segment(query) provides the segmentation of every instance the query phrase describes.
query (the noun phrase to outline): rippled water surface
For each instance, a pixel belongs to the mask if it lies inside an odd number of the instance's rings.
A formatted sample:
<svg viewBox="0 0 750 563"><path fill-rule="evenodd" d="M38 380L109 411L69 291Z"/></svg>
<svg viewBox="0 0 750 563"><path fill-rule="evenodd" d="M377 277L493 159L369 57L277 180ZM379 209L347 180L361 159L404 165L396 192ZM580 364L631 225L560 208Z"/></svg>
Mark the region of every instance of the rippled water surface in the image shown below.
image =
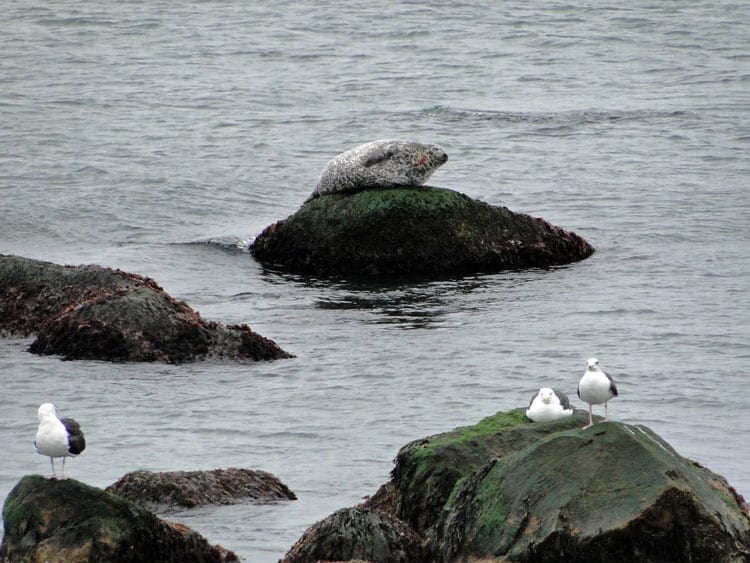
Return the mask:
<svg viewBox="0 0 750 563"><path fill-rule="evenodd" d="M3 433L0 498L26 473L48 473L48 461L33 451L37 404L49 400L82 423L89 445L84 454L66 465L69 476L104 487L132 469L185 470L240 466L272 471L299 495L296 502L201 509L172 515L250 561L275 562L312 522L373 492L386 480L399 447L413 439L474 422L497 411L520 407L542 384L554 384L572 396L590 355L617 379L621 395L609 405L612 419L648 425L686 455L722 474L745 496L750 496L750 422L746 407L750 372L750 121L750 9L745 2L590 4L505 2L496 4L347 2L328 5L215 1L200 2L10 2L0 23L0 252L71 264L96 263L150 276L205 317L227 323L244 322L297 356L291 360L255 364L205 363L179 366L66 362L25 352L30 340L0 340ZM590 259L564 268L440 279L322 280L265 272L242 247L265 226L294 212L311 191L326 160L360 142L392 137L440 143L451 157L430 183L537 216L582 235L598 249Z"/></svg>

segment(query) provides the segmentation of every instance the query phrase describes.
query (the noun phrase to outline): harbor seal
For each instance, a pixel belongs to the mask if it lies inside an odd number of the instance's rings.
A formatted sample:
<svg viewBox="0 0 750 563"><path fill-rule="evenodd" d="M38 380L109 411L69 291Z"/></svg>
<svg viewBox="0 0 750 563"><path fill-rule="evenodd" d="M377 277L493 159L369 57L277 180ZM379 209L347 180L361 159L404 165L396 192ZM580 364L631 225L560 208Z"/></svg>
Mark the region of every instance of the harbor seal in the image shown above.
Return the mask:
<svg viewBox="0 0 750 563"><path fill-rule="evenodd" d="M372 141L353 148L331 159L324 168L313 192L306 203L320 196L334 193L351 192L374 188L386 188L422 185L443 164L448 160L448 156L440 146L433 144L424 144L393 139Z"/></svg>

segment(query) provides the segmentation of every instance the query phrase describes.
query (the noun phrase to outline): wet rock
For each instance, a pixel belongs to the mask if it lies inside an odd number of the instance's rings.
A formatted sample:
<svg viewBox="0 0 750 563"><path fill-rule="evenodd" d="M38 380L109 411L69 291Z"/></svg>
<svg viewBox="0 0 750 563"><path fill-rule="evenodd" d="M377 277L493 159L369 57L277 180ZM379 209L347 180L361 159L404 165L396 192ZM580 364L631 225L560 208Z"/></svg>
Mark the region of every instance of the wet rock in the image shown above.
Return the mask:
<svg viewBox="0 0 750 563"><path fill-rule="evenodd" d="M5 533L0 551L0 560L18 562L54 561L77 562L129 562L152 561L175 562L212 562L239 561L237 555L218 546L212 546L200 534L180 524L174 524L161 520L153 514L117 496L71 479L55 480L33 475L22 478L6 499L3 511Z"/></svg>
<svg viewBox="0 0 750 563"><path fill-rule="evenodd" d="M211 504L227 505L243 501L268 502L297 499L295 494L275 476L267 472L240 468L230 468L203 471L152 472L143 470L132 472L125 475L106 490L157 513L163 513L182 508L190 508Z"/></svg>
<svg viewBox="0 0 750 563"><path fill-rule="evenodd" d="M205 320L185 303L177 301L149 278L97 266L65 266L13 256L0 256L0 333L10 335L38 335L29 350L35 353L60 355L65 359L93 359L113 361L131 361L179 363L209 358L268 360L292 357L272 341L254 332L246 325L227 326Z"/></svg>
<svg viewBox="0 0 750 563"><path fill-rule="evenodd" d="M750 520L742 501L721 477L677 454L670 445L644 426L602 422L586 432L576 428L557 431L525 445L528 424L503 432L515 435L516 446L509 452L506 444L479 468L454 488L438 518L427 533L428 543L447 561L473 556L502 555L513 561L545 563L565 559L591 562L674 561L704 561L741 562L750 556Z"/></svg>
<svg viewBox="0 0 750 563"><path fill-rule="evenodd" d="M391 481L364 505L408 526L424 541L421 561L473 561L556 562L560 561L674 563L685 561L747 562L750 557L750 517L743 498L720 476L678 454L672 447L645 426L608 422L581 431L589 416L583 410L558 421L530 423L522 408L488 417L477 424L412 442L399 451ZM317 545L328 545L343 533L329 526L318 531ZM324 551L313 551L321 559L333 559ZM370 534L367 523L360 534Z"/></svg>
<svg viewBox="0 0 750 563"><path fill-rule="evenodd" d="M303 206L293 215L266 228L252 244L251 250L257 260L269 267L295 272L366 275L423 273L456 274L561 265L584 259L595 251L583 238L538 218L513 212L506 208L492 206L449 189L428 187L409 188L366 190L351 194L335 194L315 199Z"/></svg>
<svg viewBox="0 0 750 563"><path fill-rule="evenodd" d="M359 560L388 563L412 563L424 560L422 551L420 538L402 522L371 509L362 507L354 507L340 510L310 527L282 559L282 563L305 563L317 561L344 561Z"/></svg>

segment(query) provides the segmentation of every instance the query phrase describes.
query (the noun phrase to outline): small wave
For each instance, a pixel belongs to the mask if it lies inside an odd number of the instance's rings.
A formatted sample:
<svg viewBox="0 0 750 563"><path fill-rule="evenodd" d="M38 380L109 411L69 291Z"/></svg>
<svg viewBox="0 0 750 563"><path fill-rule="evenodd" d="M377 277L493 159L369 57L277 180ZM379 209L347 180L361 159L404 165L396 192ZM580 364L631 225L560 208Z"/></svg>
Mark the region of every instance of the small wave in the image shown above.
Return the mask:
<svg viewBox="0 0 750 563"><path fill-rule="evenodd" d="M179 244L187 245L216 247L224 250L231 251L249 252L250 247L255 238L254 236L243 238L232 236L218 236L216 237L210 237L206 239L202 239Z"/></svg>
<svg viewBox="0 0 750 563"><path fill-rule="evenodd" d="M570 110L555 112L530 112L455 108L444 106L436 106L423 110L422 113L452 121L494 121L506 123L521 123L544 124L559 126L576 124L659 118L668 118L684 116L687 112L680 110L601 110L597 109L575 110Z"/></svg>
<svg viewBox="0 0 750 563"><path fill-rule="evenodd" d="M106 169L91 165L85 165L76 169L75 174L80 175L84 175L99 176L108 175L111 173Z"/></svg>
<svg viewBox="0 0 750 563"><path fill-rule="evenodd" d="M81 15L82 16L60 17L46 17L35 20L38 25L53 27L61 26L88 26L92 25L105 26L112 26L118 23L114 20L105 18L99 18L95 16Z"/></svg>

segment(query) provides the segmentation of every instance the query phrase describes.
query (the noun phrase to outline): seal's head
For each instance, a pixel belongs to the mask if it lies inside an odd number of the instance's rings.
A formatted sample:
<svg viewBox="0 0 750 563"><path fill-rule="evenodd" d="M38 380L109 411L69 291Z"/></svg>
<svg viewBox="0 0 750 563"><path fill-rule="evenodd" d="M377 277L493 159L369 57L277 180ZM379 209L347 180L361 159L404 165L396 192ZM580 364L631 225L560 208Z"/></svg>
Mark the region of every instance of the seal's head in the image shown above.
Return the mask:
<svg viewBox="0 0 750 563"><path fill-rule="evenodd" d="M448 160L448 155L440 146L433 144L424 144L399 140L379 140L363 144L341 154L329 161L321 174L315 190L308 201L322 195L340 192L350 192L375 188L389 188L405 186L418 186L424 184L435 171Z"/></svg>
<svg viewBox="0 0 750 563"><path fill-rule="evenodd" d="M361 146L368 147L360 152L360 163L370 173L368 179L372 180L374 187L418 186L423 184L435 171L439 167L448 160L448 156L439 145L414 143L396 140L390 141L377 141Z"/></svg>

